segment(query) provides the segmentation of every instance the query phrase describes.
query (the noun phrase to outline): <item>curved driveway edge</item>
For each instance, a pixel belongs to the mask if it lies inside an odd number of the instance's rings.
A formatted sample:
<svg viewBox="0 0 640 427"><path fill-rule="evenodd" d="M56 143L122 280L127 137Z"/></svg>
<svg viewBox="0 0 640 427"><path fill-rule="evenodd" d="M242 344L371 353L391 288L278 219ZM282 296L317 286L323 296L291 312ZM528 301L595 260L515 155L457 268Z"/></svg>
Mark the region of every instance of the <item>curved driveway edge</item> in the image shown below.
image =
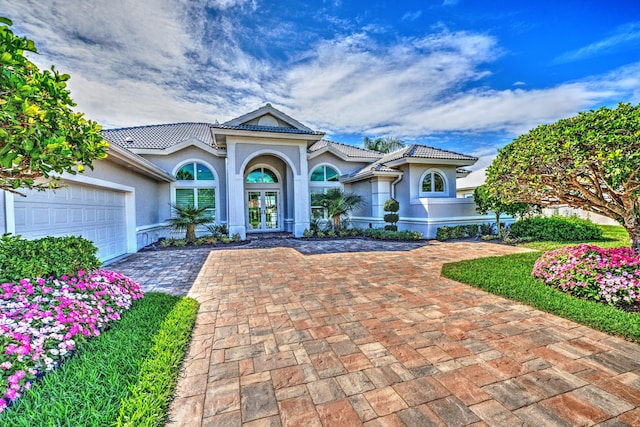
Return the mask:
<svg viewBox="0 0 640 427"><path fill-rule="evenodd" d="M518 248L478 242L431 243L409 251L368 251L306 255L290 247L220 250L212 251L188 293L201 303L192 343L179 380L177 395L172 404L170 426L347 426L506 425L640 425L640 346L439 276L442 262L523 251Z"/></svg>

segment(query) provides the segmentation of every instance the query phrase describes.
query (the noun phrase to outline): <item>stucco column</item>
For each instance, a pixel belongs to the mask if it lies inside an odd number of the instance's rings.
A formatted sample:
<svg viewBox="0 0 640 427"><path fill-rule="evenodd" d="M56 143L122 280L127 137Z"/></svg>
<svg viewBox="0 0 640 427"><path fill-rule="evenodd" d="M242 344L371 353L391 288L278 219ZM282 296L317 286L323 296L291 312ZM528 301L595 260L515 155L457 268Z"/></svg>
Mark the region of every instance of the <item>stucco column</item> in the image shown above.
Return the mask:
<svg viewBox="0 0 640 427"><path fill-rule="evenodd" d="M384 210L384 204L391 196L391 180L377 178L372 180L371 184L372 196L372 216L381 220L383 219L385 213Z"/></svg>
<svg viewBox="0 0 640 427"><path fill-rule="evenodd" d="M299 146L300 168L297 175L294 175L295 211L294 214L294 237L302 237L305 230L310 228L310 195L309 190L308 165L306 143Z"/></svg>
<svg viewBox="0 0 640 427"><path fill-rule="evenodd" d="M238 164L239 159L236 158L236 142L227 140L227 163L226 167L227 179L227 195L228 217L228 230L230 235L239 234L242 240L246 240L246 231L244 209L244 185L242 173Z"/></svg>

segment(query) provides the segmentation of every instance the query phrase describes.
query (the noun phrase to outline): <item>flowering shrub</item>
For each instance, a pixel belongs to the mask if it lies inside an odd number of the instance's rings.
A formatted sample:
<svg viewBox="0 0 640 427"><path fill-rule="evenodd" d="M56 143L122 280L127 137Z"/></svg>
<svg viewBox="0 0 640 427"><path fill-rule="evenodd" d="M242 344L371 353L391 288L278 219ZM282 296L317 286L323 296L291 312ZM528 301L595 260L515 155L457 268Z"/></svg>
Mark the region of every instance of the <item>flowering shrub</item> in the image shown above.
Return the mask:
<svg viewBox="0 0 640 427"><path fill-rule="evenodd" d="M29 389L33 380L56 368L65 357L69 356L79 342L93 336L98 336L107 323L120 319L121 313L130 308L132 301L143 297L143 291L137 283L122 274L101 269L90 273L80 270L79 274L45 279L39 278L34 280L24 279L16 283L0 283L0 412L4 411L9 404L20 396L23 391Z"/></svg>
<svg viewBox="0 0 640 427"><path fill-rule="evenodd" d="M567 247L544 253L536 262L531 275L543 280L547 284L578 297L594 300L617 306L637 304L640 299L640 255L629 247L612 248L606 249L590 245L583 244L575 246Z"/></svg>

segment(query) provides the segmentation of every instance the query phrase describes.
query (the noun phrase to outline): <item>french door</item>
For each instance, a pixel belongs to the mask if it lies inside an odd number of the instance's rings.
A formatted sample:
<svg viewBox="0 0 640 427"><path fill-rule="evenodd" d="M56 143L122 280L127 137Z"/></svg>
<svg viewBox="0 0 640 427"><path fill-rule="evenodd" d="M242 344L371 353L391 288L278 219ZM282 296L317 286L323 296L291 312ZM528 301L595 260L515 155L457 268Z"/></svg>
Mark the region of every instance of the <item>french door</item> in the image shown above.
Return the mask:
<svg viewBox="0 0 640 427"><path fill-rule="evenodd" d="M247 196L247 231L276 231L281 230L281 225L279 207L279 190L251 190L246 192Z"/></svg>

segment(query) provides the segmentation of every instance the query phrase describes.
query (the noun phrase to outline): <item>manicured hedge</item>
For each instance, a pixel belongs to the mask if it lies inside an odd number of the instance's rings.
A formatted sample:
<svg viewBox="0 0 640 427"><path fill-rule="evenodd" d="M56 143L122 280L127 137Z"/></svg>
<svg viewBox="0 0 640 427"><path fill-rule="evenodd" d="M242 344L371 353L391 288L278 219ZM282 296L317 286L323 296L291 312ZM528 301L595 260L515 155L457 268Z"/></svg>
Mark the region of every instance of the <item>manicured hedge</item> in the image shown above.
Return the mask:
<svg viewBox="0 0 640 427"><path fill-rule="evenodd" d="M516 221L510 228L510 237L515 239L526 238L539 241L557 241L561 242L578 241L590 241L599 240L603 237L601 228L589 220L576 217L572 217L552 216L553 217L536 217L528 218Z"/></svg>
<svg viewBox="0 0 640 427"><path fill-rule="evenodd" d="M83 270L92 270L101 266L101 261L96 257L97 249L92 242L78 236L56 237L46 237L34 240L27 240L18 236L4 235L0 240L0 282L12 282L27 278L36 278L59 277Z"/></svg>

